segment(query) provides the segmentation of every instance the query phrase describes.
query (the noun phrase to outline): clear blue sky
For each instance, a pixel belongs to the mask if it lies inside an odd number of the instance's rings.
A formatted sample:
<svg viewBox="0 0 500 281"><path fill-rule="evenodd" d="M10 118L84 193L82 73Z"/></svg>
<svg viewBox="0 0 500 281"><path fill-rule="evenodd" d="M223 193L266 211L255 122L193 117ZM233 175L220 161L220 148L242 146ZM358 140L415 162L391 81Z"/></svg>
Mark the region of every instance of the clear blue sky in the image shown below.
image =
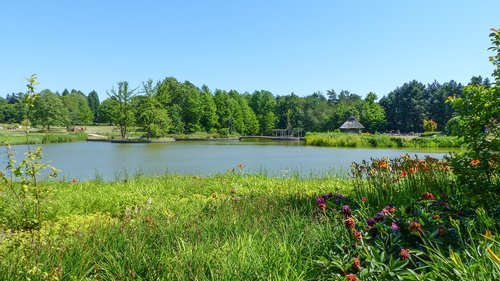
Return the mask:
<svg viewBox="0 0 500 281"><path fill-rule="evenodd" d="M125 80L135 87L147 79L159 80L171 75L181 81L188 80L198 86L205 84L212 89L235 89L241 92L265 89L276 95L295 93L302 96L318 91L347 89L363 96L371 90L380 97L406 82L414 79L426 83L455 80L466 84L474 74L489 77L493 68L488 61L489 31L490 27L500 27L500 0L474 1L465 0L373 1L351 1L329 0L315 1L242 0L114 1L106 0L34 1L1 1L0 6L0 95L25 90L25 78L34 72L39 76L38 91L46 88L61 92L64 88L80 90L87 94L95 89L103 100L108 90L118 81Z"/></svg>

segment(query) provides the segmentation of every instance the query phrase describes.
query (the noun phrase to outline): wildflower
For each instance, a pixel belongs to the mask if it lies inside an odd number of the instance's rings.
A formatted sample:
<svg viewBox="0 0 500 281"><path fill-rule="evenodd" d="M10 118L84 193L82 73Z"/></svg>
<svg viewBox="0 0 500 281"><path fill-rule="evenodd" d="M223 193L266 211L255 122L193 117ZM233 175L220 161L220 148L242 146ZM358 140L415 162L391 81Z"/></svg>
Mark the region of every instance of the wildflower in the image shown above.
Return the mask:
<svg viewBox="0 0 500 281"><path fill-rule="evenodd" d="M350 213L350 207L348 205L344 205L342 208L342 209L344 216L345 216L347 217Z"/></svg>
<svg viewBox="0 0 500 281"><path fill-rule="evenodd" d="M407 171L404 171L400 173L399 176L402 177L406 177L408 173Z"/></svg>
<svg viewBox="0 0 500 281"><path fill-rule="evenodd" d="M345 198L342 194L338 193L338 194L333 195L340 199L344 199Z"/></svg>
<svg viewBox="0 0 500 281"><path fill-rule="evenodd" d="M76 184L78 181L76 179L72 179L71 183L72 182L74 184Z"/></svg>
<svg viewBox="0 0 500 281"><path fill-rule="evenodd" d="M355 225L355 222L353 217L348 217L346 218L344 223L345 223L346 228L351 229L353 229Z"/></svg>
<svg viewBox="0 0 500 281"><path fill-rule="evenodd" d="M325 205L327 204L322 203L317 206L324 212L325 211L326 211L327 206Z"/></svg>
<svg viewBox="0 0 500 281"><path fill-rule="evenodd" d="M367 218L367 223L369 227L373 227L376 223L376 220L372 218L368 219Z"/></svg>
<svg viewBox="0 0 500 281"><path fill-rule="evenodd" d="M396 210L394 206L387 205L382 211L384 214L394 213Z"/></svg>
<svg viewBox="0 0 500 281"><path fill-rule="evenodd" d="M388 164L389 165L387 162L383 161L381 163L380 161L379 167L380 169L384 169L388 168Z"/></svg>
<svg viewBox="0 0 500 281"><path fill-rule="evenodd" d="M436 220L436 219L440 219L440 215L439 214L435 214L431 217Z"/></svg>
<svg viewBox="0 0 500 281"><path fill-rule="evenodd" d="M359 232L355 230L354 229L353 234L356 240L360 241L362 238L362 234Z"/></svg>
<svg viewBox="0 0 500 281"><path fill-rule="evenodd" d="M409 172L410 170L410 173L414 174L418 171L417 167L410 167Z"/></svg>
<svg viewBox="0 0 500 281"><path fill-rule="evenodd" d="M410 232L419 232L421 229L421 224L416 222L417 221L412 221L410 224L409 228Z"/></svg>
<svg viewBox="0 0 500 281"><path fill-rule="evenodd" d="M356 270L360 270L361 266L360 265L360 259L359 261L358 257L354 257L353 262L353 263L352 267Z"/></svg>
<svg viewBox="0 0 500 281"><path fill-rule="evenodd" d="M333 194L331 193L326 193L321 196L325 199L325 200L331 197L333 197Z"/></svg>
<svg viewBox="0 0 500 281"><path fill-rule="evenodd" d="M361 197L361 200L363 203L367 202L368 198L367 200L367 197Z"/></svg>
<svg viewBox="0 0 500 281"><path fill-rule="evenodd" d="M316 203L319 207L320 204L325 204L325 200L324 197L320 196L319 195L316 199Z"/></svg>
<svg viewBox="0 0 500 281"><path fill-rule="evenodd" d="M391 227L393 232L397 232L399 229L399 227L396 223L392 222Z"/></svg>
<svg viewBox="0 0 500 281"><path fill-rule="evenodd" d="M240 170L244 170L243 169L245 166L245 164L241 163L240 163L237 165Z"/></svg>
<svg viewBox="0 0 500 281"><path fill-rule="evenodd" d="M422 194L422 199L425 200L435 200L435 196L431 193L430 192L426 192L423 196Z"/></svg>
<svg viewBox="0 0 500 281"><path fill-rule="evenodd" d="M386 216L386 214L382 211L383 212L379 212L377 213L375 218L374 218L376 222L378 222L384 220Z"/></svg>
<svg viewBox="0 0 500 281"><path fill-rule="evenodd" d="M472 160L471 160L470 164L473 166L477 166L480 162L480 160L476 159Z"/></svg>
<svg viewBox="0 0 500 281"><path fill-rule="evenodd" d="M410 257L410 253L409 249L405 248L402 248L399 254L400 258L404 260L406 260Z"/></svg>
<svg viewBox="0 0 500 281"><path fill-rule="evenodd" d="M346 279L349 281L356 281L358 280L356 275L354 274L348 274L347 276L346 274Z"/></svg>

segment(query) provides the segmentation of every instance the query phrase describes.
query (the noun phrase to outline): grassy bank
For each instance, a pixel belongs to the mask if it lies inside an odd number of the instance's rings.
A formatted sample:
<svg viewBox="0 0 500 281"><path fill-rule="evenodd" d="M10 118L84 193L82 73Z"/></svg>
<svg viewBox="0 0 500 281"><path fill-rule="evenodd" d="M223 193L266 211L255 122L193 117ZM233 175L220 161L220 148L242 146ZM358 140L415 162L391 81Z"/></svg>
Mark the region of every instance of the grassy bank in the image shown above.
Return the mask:
<svg viewBox="0 0 500 281"><path fill-rule="evenodd" d="M60 277L64 279L133 280L139 279L184 280L230 280L284 279L295 280L308 279L317 275L311 266L315 254L324 252L322 246L331 236L331 229L315 221L315 209L313 196L326 190L344 190L350 186L341 180L288 180L249 176L226 175L207 178L174 176L130 180L125 183L108 183L96 182L51 184L51 199L47 206L49 211L39 232L40 245L33 245L31 234L27 232L4 232L0 237L0 280L22 280L45 274L50 277ZM8 210L4 209L1 216L5 221Z"/></svg>
<svg viewBox="0 0 500 281"><path fill-rule="evenodd" d="M25 134L20 133L16 134L4 134L0 133L0 144L9 144L13 145L24 144L31 144L54 143L59 143L77 141L85 141L88 135L84 133L40 133L30 133L28 139Z"/></svg>
<svg viewBox="0 0 500 281"><path fill-rule="evenodd" d="M453 190L453 181L448 174L414 174L395 182L393 177L396 173L386 175L385 190L380 190L368 180L333 179L282 179L253 175L228 174L208 177L170 176L129 179L125 182L61 182L47 183L48 198L43 211L43 222L38 230L26 231L15 230L21 214L11 198L4 194L0 203L0 279L5 280L221 280L346 280L348 274L356 274L366 280L394 280L398 275L413 280L422 280L426 277L436 281L446 266L452 271L460 260L463 281L475 274L485 280L493 280L500 275L500 267L481 249L482 256L472 253L473 259L458 251L459 258L452 261L447 248L437 248L434 255L419 260L417 251L412 249L412 263L420 263L420 269L398 257L400 243L396 249L369 259L361 256L361 269L353 269L353 251L371 244L370 232L362 232L366 240L363 245L353 239L348 228L344 227L343 204L351 206L352 215L357 217L356 227L361 232L365 227L365 217L383 207L391 197L393 204L408 206L412 197L417 199L423 190L450 191L453 197L461 195ZM472 234L462 233L463 241L473 242L469 251L480 245L484 239L476 230ZM492 248L498 252L498 237L490 222L489 229L494 233L490 241L496 241ZM322 195L325 209L315 196ZM328 192L344 194L340 201L334 198L341 198ZM368 201L361 204L361 196L369 196ZM402 266L396 271L391 266Z"/></svg>
<svg viewBox="0 0 500 281"><path fill-rule="evenodd" d="M392 136L384 134L358 134L336 133L310 133L305 136L306 145L333 147L358 147L405 148L442 148L461 147L462 145L461 141L456 137L447 136L433 137L414 137Z"/></svg>

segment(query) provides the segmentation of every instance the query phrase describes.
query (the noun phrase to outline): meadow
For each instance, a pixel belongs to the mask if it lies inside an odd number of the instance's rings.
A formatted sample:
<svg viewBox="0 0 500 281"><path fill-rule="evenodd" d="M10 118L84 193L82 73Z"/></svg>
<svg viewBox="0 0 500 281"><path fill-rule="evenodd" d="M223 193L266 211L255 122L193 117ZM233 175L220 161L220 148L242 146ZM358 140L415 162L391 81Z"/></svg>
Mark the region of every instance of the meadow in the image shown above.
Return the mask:
<svg viewBox="0 0 500 281"><path fill-rule="evenodd" d="M462 147L463 143L458 137L450 136L417 137L411 136L393 136L386 134L354 134L335 132L330 132L326 133L309 133L304 137L307 145L331 147L365 147L394 148L454 148L454 147L458 148Z"/></svg>
<svg viewBox="0 0 500 281"><path fill-rule="evenodd" d="M431 158L416 159L403 156L397 159L373 159L353 166L353 178L273 178L245 173L244 164L233 172L206 177L169 175L157 177L136 177L113 182L94 181L80 182L76 180L38 183L40 201L17 201L12 190L23 190L18 184L4 185L0 206L0 279L6 280L494 280L500 277L498 226L498 193L492 192L482 200L459 188L447 162Z"/></svg>

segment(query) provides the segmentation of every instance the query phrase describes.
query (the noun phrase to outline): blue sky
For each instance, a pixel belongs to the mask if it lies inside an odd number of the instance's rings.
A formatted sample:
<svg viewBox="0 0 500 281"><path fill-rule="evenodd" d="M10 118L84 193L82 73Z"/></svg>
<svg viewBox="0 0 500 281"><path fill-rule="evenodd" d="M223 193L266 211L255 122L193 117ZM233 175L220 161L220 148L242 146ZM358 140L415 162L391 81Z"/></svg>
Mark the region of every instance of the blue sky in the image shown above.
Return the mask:
<svg viewBox="0 0 500 281"><path fill-rule="evenodd" d="M85 94L95 89L103 100L107 92L118 81L126 80L135 87L147 79L160 80L170 75L182 81L188 80L198 86L205 84L212 89L235 89L241 92L265 89L276 95L295 93L302 96L330 89L340 90L345 89L363 96L372 90L380 97L406 82L414 79L426 83L454 80L465 83L474 75L490 76L493 69L488 61L489 31L490 27L500 27L500 0L472 1L461 0L377 1L336 1L221 0L201 1L184 0L172 1L106 1L98 0L48 1L1 1L0 7L0 95L25 90L25 78L36 72L39 79L39 90L47 88L60 92L65 88L82 90Z"/></svg>

